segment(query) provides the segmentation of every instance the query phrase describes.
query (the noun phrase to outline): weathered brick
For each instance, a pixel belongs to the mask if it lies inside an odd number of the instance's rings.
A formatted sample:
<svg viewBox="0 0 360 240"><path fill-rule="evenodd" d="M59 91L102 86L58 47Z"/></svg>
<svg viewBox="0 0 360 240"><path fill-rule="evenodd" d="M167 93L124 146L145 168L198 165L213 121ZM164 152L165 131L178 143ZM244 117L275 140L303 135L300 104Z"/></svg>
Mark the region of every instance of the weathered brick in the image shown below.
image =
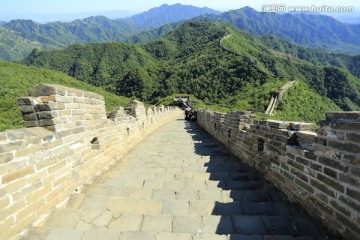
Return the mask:
<svg viewBox="0 0 360 240"><path fill-rule="evenodd" d="M2 177L2 183L7 183L33 173L34 171L34 167L32 166L29 166L25 167L10 173Z"/></svg>
<svg viewBox="0 0 360 240"><path fill-rule="evenodd" d="M360 234L360 227L352 221L347 217L345 216L341 213L338 212L337 211L336 216L341 222L343 224L347 227L345 228L352 229L350 230L357 232L355 233Z"/></svg>
<svg viewBox="0 0 360 240"><path fill-rule="evenodd" d="M41 161L36 162L35 167L36 165L36 170L39 170L50 166L56 163L57 161L58 163L58 157L50 157L50 158L39 160Z"/></svg>
<svg viewBox="0 0 360 240"><path fill-rule="evenodd" d="M308 184L304 182L299 179L295 179L295 184L296 184L303 189L312 194L314 193L314 188Z"/></svg>
<svg viewBox="0 0 360 240"><path fill-rule="evenodd" d="M360 153L360 148L357 144L351 143L340 142L331 140L330 139L328 144L329 146L340 150L349 152L354 153Z"/></svg>
<svg viewBox="0 0 360 240"><path fill-rule="evenodd" d="M51 126L54 125L54 121L51 119L42 119L44 120L39 120L38 122L38 126L43 127L47 126Z"/></svg>
<svg viewBox="0 0 360 240"><path fill-rule="evenodd" d="M355 199L360 202L360 191L347 187L346 190L346 194L350 197L354 199Z"/></svg>
<svg viewBox="0 0 360 240"><path fill-rule="evenodd" d="M42 145L38 144L40 145L33 145L24 149L16 151L15 153L15 157L18 158L26 156L31 156L29 155L37 154L35 153L42 150Z"/></svg>
<svg viewBox="0 0 360 240"><path fill-rule="evenodd" d="M333 209L325 203L321 202L316 199L316 196L309 196L309 200L310 198L311 200L315 206L315 207L319 208L322 212L328 215L333 216L335 214Z"/></svg>
<svg viewBox="0 0 360 240"><path fill-rule="evenodd" d="M329 178L319 173L317 175L317 179L322 182L331 187L334 189L335 189L341 192L344 192L345 190L344 186Z"/></svg>
<svg viewBox="0 0 360 240"><path fill-rule="evenodd" d="M0 198L0 209L6 208L9 204L10 202L10 200L8 196L4 196Z"/></svg>
<svg viewBox="0 0 360 240"><path fill-rule="evenodd" d="M23 114L23 116L22 116L25 122L26 121L37 121L38 119L36 114L32 113L33 114Z"/></svg>
<svg viewBox="0 0 360 240"><path fill-rule="evenodd" d="M351 185L355 187L360 187L360 180L351 176L347 174L341 173L339 173L338 179L343 182Z"/></svg>
<svg viewBox="0 0 360 240"><path fill-rule="evenodd" d="M273 128L281 129L285 129L289 127L290 123L289 122L279 121L271 120L267 120L267 125Z"/></svg>
<svg viewBox="0 0 360 240"><path fill-rule="evenodd" d="M322 166L319 164L314 163L310 163L310 168L315 170L319 172L322 172Z"/></svg>
<svg viewBox="0 0 360 240"><path fill-rule="evenodd" d="M51 110L61 110L65 109L65 105L64 103L50 102L48 104Z"/></svg>
<svg viewBox="0 0 360 240"><path fill-rule="evenodd" d="M34 183L29 185L26 185L20 189L16 193L12 194L14 202L15 201L17 201L24 200L28 194L36 190L42 186L42 182L40 181L38 181Z"/></svg>
<svg viewBox="0 0 360 240"><path fill-rule="evenodd" d="M25 125L27 128L38 127L38 121L25 121Z"/></svg>
<svg viewBox="0 0 360 240"><path fill-rule="evenodd" d="M347 154L347 153L342 155L342 160L351 164L356 165L360 165L360 154Z"/></svg>
<svg viewBox="0 0 360 240"><path fill-rule="evenodd" d="M298 138L299 138L313 142L314 142L316 137L317 137L317 134L315 132L307 131L299 131L295 133Z"/></svg>
<svg viewBox="0 0 360 240"><path fill-rule="evenodd" d="M319 163L323 164L332 168L334 168L341 171L346 172L348 171L348 165L344 163L327 158L319 156L318 161Z"/></svg>
<svg viewBox="0 0 360 240"><path fill-rule="evenodd" d="M310 180L311 185L315 187L326 194L329 195L329 196L334 198L335 196L335 192L328 187L315 180L311 179Z"/></svg>
<svg viewBox="0 0 360 240"><path fill-rule="evenodd" d="M280 165L282 169L287 170L285 171L290 171L289 168L289 166L287 164L283 163L280 164Z"/></svg>
<svg viewBox="0 0 360 240"><path fill-rule="evenodd" d="M346 133L346 140L358 143L360 143L360 134L358 133L350 132L352 133Z"/></svg>
<svg viewBox="0 0 360 240"><path fill-rule="evenodd" d="M316 124L312 123L295 122L293 123L290 124L290 125L292 129L297 131L314 130L316 128Z"/></svg>
<svg viewBox="0 0 360 240"><path fill-rule="evenodd" d="M49 167L48 168L48 172L49 174L54 172L62 167L66 165L66 160L63 160Z"/></svg>
<svg viewBox="0 0 360 240"><path fill-rule="evenodd" d="M27 114L34 113L35 111L35 110L34 106L28 106L22 105L24 106L19 106L19 110L20 110L22 114Z"/></svg>
<svg viewBox="0 0 360 240"><path fill-rule="evenodd" d="M350 173L358 177L360 177L360 167L358 167L352 166L350 170Z"/></svg>
<svg viewBox="0 0 360 240"><path fill-rule="evenodd" d="M35 110L36 112L51 111L51 109L49 105L47 104L39 104L35 105Z"/></svg>
<svg viewBox="0 0 360 240"><path fill-rule="evenodd" d="M288 160L287 163L297 169L303 172L304 170L304 166L294 161L290 160Z"/></svg>
<svg viewBox="0 0 360 240"><path fill-rule="evenodd" d="M43 103L47 103L51 101L53 102L56 101L56 96L52 95L53 96L41 96L41 99Z"/></svg>
<svg viewBox="0 0 360 240"><path fill-rule="evenodd" d="M337 172L327 167L324 167L324 172L326 175L331 177L335 179L337 178Z"/></svg>
<svg viewBox="0 0 360 240"><path fill-rule="evenodd" d="M285 136L279 135L275 135L275 140L283 143L287 143L289 138Z"/></svg>
<svg viewBox="0 0 360 240"><path fill-rule="evenodd" d="M309 166L310 165L310 161L304 158L298 156L297 158L296 156L296 162L300 163L306 166Z"/></svg>
<svg viewBox="0 0 360 240"><path fill-rule="evenodd" d="M351 217L351 210L348 209L336 200L330 200L330 205L335 209L340 212L342 212L345 216L350 217Z"/></svg>
<svg viewBox="0 0 360 240"><path fill-rule="evenodd" d="M325 146L328 146L328 142L326 138L318 137L315 138L315 143Z"/></svg>
<svg viewBox="0 0 360 240"><path fill-rule="evenodd" d="M290 173L286 171L284 171L284 176L291 181L295 180L294 179L294 175L293 175Z"/></svg>
<svg viewBox="0 0 360 240"><path fill-rule="evenodd" d="M45 197L43 196L47 196L46 195L51 193L52 191L52 187L50 186L45 186L41 188L39 188L31 193L27 195L26 200L29 202L37 201L37 200Z"/></svg>
<svg viewBox="0 0 360 240"><path fill-rule="evenodd" d="M17 142L12 142L1 144L0 145L0 152L4 153L9 152L16 150L22 149L25 145L25 142L23 141L15 141Z"/></svg>
<svg viewBox="0 0 360 240"><path fill-rule="evenodd" d="M17 99L17 103L19 106L24 105L32 105L33 103L33 102L30 98L26 97L22 97Z"/></svg>
<svg viewBox="0 0 360 240"><path fill-rule="evenodd" d="M354 121L360 121L360 112L356 111L348 111L346 112L329 112L325 114L326 116L326 120L331 121L337 120Z"/></svg>
<svg viewBox="0 0 360 240"><path fill-rule="evenodd" d="M0 153L0 164L3 164L9 162L14 159L14 157L13 153Z"/></svg>
<svg viewBox="0 0 360 240"><path fill-rule="evenodd" d="M329 125L333 128L336 129L344 130L348 130L359 131L360 129L360 122L333 122Z"/></svg>
<svg viewBox="0 0 360 240"><path fill-rule="evenodd" d="M291 159L294 160L295 160L295 155L292 154L288 152L286 152L286 156Z"/></svg>
<svg viewBox="0 0 360 240"><path fill-rule="evenodd" d="M295 169L291 169L291 173L295 175L297 177L305 182L308 182L309 181L308 177L304 174Z"/></svg>
<svg viewBox="0 0 360 240"><path fill-rule="evenodd" d="M57 91L56 91L55 87L48 84L41 84L33 88L29 91L29 95L35 97L42 96L46 96L55 95ZM58 87L60 87L59 85Z"/></svg>
<svg viewBox="0 0 360 240"><path fill-rule="evenodd" d="M52 119L54 117L52 112L50 111L46 112L42 112L36 113L37 119Z"/></svg>
<svg viewBox="0 0 360 240"><path fill-rule="evenodd" d="M316 160L318 156L317 155L314 151L305 151L304 156L304 157L312 160Z"/></svg>

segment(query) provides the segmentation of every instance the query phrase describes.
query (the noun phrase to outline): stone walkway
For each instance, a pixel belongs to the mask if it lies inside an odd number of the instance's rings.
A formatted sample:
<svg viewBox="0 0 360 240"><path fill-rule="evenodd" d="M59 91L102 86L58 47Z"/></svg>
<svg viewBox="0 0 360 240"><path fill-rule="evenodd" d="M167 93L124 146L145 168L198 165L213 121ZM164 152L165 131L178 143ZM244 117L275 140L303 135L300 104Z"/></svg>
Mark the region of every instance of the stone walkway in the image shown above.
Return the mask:
<svg viewBox="0 0 360 240"><path fill-rule="evenodd" d="M186 122L181 118L164 126L139 145L122 160L87 187L79 194L74 194L65 208L58 209L41 226L33 227L23 239L70 240L90 240L95 239L110 240L114 239L127 240L196 240L203 239L207 240L270 239L294 239L300 237L304 239L328 239L324 227L311 219L296 206L289 204L281 193L254 171L249 169L236 159L221 145L195 123Z"/></svg>

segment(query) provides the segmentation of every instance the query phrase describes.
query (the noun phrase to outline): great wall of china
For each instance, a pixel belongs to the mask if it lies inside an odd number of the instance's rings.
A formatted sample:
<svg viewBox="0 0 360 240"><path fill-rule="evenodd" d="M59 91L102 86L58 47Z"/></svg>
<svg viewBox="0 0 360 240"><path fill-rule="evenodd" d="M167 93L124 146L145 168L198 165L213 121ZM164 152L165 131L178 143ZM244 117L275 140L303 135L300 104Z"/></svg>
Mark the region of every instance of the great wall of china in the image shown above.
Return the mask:
<svg viewBox="0 0 360 240"><path fill-rule="evenodd" d="M10 239L18 237L22 231L45 216L56 206L66 201L70 195L77 191L115 163L151 133L182 113L180 109L161 106L145 108L141 102L131 100L129 108L116 108L111 114L106 114L104 101L102 96L92 93L56 85L42 84L32 89L29 97L20 98L18 101L27 129L9 130L0 133L0 207L0 239ZM198 124L227 147L235 155L251 166L262 172L266 179L273 183L291 200L299 203L314 216L319 219L333 232L341 235L346 239L355 239L360 237L360 112L344 112L328 113L320 128L315 132L315 125L308 123L276 121L268 120L264 121L256 120L250 112L239 112L219 113L208 110L200 109L198 113Z"/></svg>
<svg viewBox="0 0 360 240"><path fill-rule="evenodd" d="M0 217L0 239L10 239L21 232L30 224L40 218L56 205L64 201L80 187L93 179L97 175L114 163L152 132L177 116L182 112L178 109L161 106L145 108L141 102L132 101L127 113L123 108L115 109L108 118L105 109L105 103L103 97L97 94L55 85L47 85L43 84L36 87L30 91L30 97L20 98L18 101L27 129L9 130L0 133L0 177L1 181L0 194Z"/></svg>
<svg viewBox="0 0 360 240"><path fill-rule="evenodd" d="M198 110L198 124L225 145L233 153L249 165L254 167L264 174L265 178L274 184L294 202L298 202L314 216L322 220L332 231L340 233L347 239L354 239L359 238L360 232L360 166L360 112L339 112L327 113L326 120L321 123L322 127L317 132L313 131L316 126L310 123L277 121L269 120L264 121L256 120L250 112L238 112L220 113L207 110Z"/></svg>

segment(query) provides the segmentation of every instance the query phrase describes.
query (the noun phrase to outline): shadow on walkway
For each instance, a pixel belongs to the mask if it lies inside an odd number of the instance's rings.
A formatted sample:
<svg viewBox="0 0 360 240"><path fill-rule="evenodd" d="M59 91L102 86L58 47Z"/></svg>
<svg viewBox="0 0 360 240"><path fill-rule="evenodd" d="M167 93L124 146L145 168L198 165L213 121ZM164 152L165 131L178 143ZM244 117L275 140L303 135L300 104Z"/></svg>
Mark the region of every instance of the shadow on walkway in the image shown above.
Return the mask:
<svg viewBox="0 0 360 240"><path fill-rule="evenodd" d="M223 235L228 235L230 240L247 239L257 240L264 239L337 239L330 236L325 227L320 223L310 217L299 205L289 202L285 195L277 190L273 185L262 177L261 173L247 166L229 152L224 146L205 131L196 123L192 122L185 122L185 130L191 135L195 144L195 153L210 159L206 163L207 171L210 175L210 180L216 184L218 188L222 189L224 194L224 202L217 201L211 215L219 216L219 222L217 227L216 234Z"/></svg>

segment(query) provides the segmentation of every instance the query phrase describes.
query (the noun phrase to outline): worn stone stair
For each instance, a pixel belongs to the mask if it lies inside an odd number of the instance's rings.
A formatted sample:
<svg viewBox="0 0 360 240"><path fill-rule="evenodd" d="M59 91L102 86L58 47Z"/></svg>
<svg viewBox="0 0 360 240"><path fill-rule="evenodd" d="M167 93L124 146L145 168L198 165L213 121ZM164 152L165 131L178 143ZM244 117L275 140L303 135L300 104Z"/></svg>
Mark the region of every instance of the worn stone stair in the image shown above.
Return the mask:
<svg viewBox="0 0 360 240"><path fill-rule="evenodd" d="M269 239L329 239L329 235L323 226L311 218L296 205L289 203L285 197L255 171L246 166L228 152L224 147L202 130L194 123L190 123L179 119L170 123L152 135L120 161L110 170L94 180L92 184L84 187L81 191L71 196L66 206L55 210L41 223L31 228L22 239L43 240L55 240L59 239L76 240L88 239L155 240L193 240L204 239L208 240Z"/></svg>

